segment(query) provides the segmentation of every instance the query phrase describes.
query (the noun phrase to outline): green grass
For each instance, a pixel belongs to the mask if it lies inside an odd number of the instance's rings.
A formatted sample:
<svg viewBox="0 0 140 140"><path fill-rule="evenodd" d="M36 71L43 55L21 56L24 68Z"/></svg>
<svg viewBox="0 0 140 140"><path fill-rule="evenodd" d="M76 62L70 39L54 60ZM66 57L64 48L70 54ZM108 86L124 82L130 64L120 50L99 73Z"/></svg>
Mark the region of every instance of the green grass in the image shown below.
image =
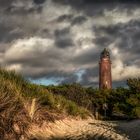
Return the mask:
<svg viewBox="0 0 140 140"><path fill-rule="evenodd" d="M59 111L62 110L62 112L65 112L70 115L79 115L84 112L87 114L88 114L88 111L80 107L73 102L60 95L55 95L51 93L47 90L45 89L41 86L30 83L28 80L26 80L20 75L16 73L14 72L16 71L9 71L2 69L0 69L0 78L1 86L0 91L2 94L3 90L10 92L9 93L9 94L13 93L16 97L21 99L24 103L25 100L32 100L33 98L37 98L37 100L42 106L46 106L51 109L55 109ZM82 109L83 111L83 112L81 111Z"/></svg>

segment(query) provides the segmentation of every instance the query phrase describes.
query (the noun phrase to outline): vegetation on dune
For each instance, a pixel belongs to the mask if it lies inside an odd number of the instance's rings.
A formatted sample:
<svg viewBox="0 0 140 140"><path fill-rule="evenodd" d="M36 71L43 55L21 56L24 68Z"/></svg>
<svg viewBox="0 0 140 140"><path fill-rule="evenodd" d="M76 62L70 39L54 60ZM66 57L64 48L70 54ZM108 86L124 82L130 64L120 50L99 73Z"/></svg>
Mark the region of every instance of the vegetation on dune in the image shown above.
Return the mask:
<svg viewBox="0 0 140 140"><path fill-rule="evenodd" d="M68 100L61 95L57 96L53 94L47 90L38 85L30 83L29 81L25 80L22 76L17 74L13 71L8 71L1 69L0 72L0 80L3 80L3 85L5 82L5 87L6 85L8 89L9 85L10 86L14 89L10 90L13 91L17 97L22 98L20 99L24 102L29 101L29 102L33 100L32 99L36 98L39 105L43 107L43 106L49 109L60 111L67 113L70 115L75 115L72 111L74 110L70 111L72 107L72 106L76 106L74 107L77 108L77 113L76 115L80 115L80 113L84 113L84 111L86 115L88 112L82 108L78 107L75 103L69 100ZM3 88L4 86L0 86Z"/></svg>
<svg viewBox="0 0 140 140"><path fill-rule="evenodd" d="M0 84L1 82L0 91L0 139L18 139L24 134L25 136L25 131L26 131L29 124L30 119L28 114L27 113L22 100L23 100L20 93L19 85L22 83L24 83L24 79L18 75L14 75L16 74L13 72L9 72L2 69L0 69Z"/></svg>
<svg viewBox="0 0 140 140"><path fill-rule="evenodd" d="M0 69L0 84L1 82L0 91L0 139L19 139L22 137L26 137L26 133L28 130L28 126L32 123L38 123L40 124L44 122L42 121L54 121L55 119L59 119L65 115L69 115L85 117L90 114L89 113L86 109L79 107L73 102L64 98L63 96L59 95L60 96L54 95L47 90L38 85L32 84L29 81L25 80L22 76L17 74L13 71L9 71L2 69Z"/></svg>

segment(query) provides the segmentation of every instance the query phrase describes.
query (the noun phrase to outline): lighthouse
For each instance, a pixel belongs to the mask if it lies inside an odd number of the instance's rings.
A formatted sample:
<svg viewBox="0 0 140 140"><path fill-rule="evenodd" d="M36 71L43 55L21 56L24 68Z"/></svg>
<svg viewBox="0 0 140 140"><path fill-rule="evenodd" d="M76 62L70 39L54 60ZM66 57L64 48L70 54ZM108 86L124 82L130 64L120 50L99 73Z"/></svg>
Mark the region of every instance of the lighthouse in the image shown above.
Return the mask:
<svg viewBox="0 0 140 140"><path fill-rule="evenodd" d="M108 50L108 49L105 48L101 53L100 57L99 66L99 89L111 89L112 87L112 82L111 69L111 65L110 54Z"/></svg>

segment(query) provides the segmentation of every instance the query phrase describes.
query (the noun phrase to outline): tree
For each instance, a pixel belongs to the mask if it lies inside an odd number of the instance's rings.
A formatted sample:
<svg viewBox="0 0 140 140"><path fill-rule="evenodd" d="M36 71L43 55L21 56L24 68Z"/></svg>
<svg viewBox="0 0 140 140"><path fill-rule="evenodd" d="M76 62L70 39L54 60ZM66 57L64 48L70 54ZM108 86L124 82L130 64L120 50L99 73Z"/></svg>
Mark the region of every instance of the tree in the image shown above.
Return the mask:
<svg viewBox="0 0 140 140"><path fill-rule="evenodd" d="M132 78L134 79L131 78L127 80L127 84L132 92L135 93L140 93L140 78Z"/></svg>

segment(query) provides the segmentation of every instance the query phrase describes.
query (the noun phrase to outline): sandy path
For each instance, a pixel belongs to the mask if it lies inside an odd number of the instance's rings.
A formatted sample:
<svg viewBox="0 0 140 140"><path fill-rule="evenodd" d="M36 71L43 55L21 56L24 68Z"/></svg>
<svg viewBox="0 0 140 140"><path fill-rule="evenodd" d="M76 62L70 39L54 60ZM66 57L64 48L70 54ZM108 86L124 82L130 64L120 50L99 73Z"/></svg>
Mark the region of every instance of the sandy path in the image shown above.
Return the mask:
<svg viewBox="0 0 140 140"><path fill-rule="evenodd" d="M45 124L40 128L37 126L33 126L31 132L31 134L35 136L37 140L128 140L128 138L126 136L118 134L113 127L114 127L114 124L101 121L93 120L94 119L82 120L65 119L62 121L57 121L54 123Z"/></svg>

